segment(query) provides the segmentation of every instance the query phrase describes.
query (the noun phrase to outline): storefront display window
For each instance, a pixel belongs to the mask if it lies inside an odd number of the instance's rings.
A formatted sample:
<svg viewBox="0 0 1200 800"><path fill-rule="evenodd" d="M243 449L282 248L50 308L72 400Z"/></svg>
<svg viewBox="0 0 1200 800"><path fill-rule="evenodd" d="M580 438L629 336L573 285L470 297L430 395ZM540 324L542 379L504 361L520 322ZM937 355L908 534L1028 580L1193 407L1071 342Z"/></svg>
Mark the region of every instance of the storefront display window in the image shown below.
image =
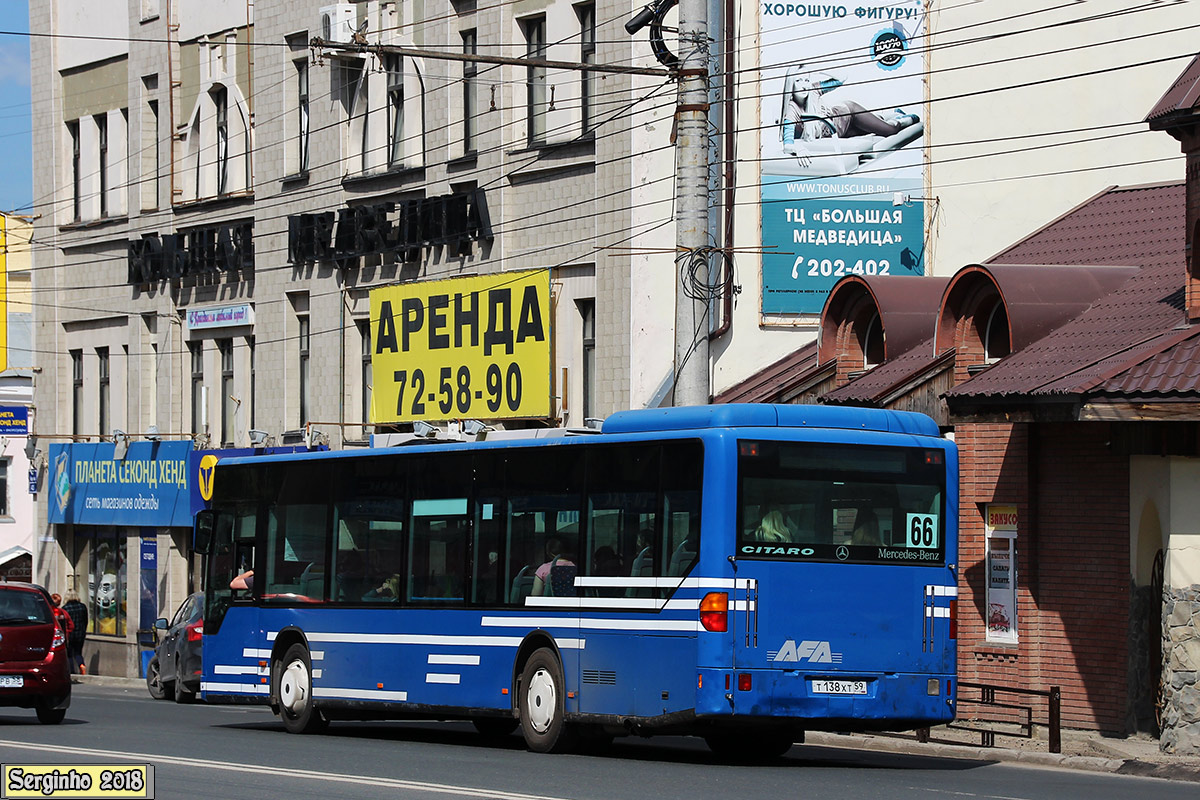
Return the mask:
<svg viewBox="0 0 1200 800"><path fill-rule="evenodd" d="M127 598L125 568L125 538L116 528L96 528L94 536L90 537L88 582L89 614L89 632L105 635L126 636Z"/></svg>
<svg viewBox="0 0 1200 800"><path fill-rule="evenodd" d="M987 534L987 600L986 639L992 642L1016 643L1018 639L1017 614L1017 550L1018 516L1017 506L990 504L986 506Z"/></svg>

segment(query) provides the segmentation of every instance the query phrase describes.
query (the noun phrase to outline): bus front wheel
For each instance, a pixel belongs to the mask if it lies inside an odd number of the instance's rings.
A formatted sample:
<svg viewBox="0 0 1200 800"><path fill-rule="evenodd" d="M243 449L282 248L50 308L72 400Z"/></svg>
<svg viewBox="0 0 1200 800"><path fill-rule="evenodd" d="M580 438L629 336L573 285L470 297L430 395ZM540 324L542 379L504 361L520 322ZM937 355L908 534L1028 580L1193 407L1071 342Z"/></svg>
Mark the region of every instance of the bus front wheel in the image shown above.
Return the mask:
<svg viewBox="0 0 1200 800"><path fill-rule="evenodd" d="M275 694L279 704L279 713L286 729L292 733L315 733L327 727L327 720L315 706L312 697L311 660L307 648L302 644L292 644L281 661L276 661L274 666L275 684Z"/></svg>
<svg viewBox="0 0 1200 800"><path fill-rule="evenodd" d="M528 748L536 752L548 753L568 751L574 742L573 731L565 722L565 685L561 666L554 652L548 648L542 648L535 651L526 663L522 675L519 693L519 709L522 732Z"/></svg>

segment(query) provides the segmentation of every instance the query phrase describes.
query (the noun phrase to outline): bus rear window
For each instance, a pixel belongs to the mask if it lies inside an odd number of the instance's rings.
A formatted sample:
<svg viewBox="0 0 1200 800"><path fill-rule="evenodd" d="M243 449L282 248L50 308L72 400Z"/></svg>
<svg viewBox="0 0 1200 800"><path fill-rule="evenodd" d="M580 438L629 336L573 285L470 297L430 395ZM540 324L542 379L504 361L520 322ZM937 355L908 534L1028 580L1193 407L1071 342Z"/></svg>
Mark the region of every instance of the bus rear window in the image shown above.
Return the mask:
<svg viewBox="0 0 1200 800"><path fill-rule="evenodd" d="M945 468L941 458L930 458L928 449L757 441L740 443L739 452L739 558L931 565L945 563L946 526L944 496Z"/></svg>

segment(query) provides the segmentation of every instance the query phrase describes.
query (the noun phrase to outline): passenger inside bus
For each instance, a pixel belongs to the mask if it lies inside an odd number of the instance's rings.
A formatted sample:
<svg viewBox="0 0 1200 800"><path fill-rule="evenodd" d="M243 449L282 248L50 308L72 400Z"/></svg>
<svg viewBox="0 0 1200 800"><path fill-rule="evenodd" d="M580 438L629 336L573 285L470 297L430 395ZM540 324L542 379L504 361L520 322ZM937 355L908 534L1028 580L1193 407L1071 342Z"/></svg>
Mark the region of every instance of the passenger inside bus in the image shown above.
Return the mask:
<svg viewBox="0 0 1200 800"><path fill-rule="evenodd" d="M574 579L576 571L574 557L562 538L553 536L547 539L546 546L548 560L536 570L532 587L532 594L536 596L574 596Z"/></svg>
<svg viewBox="0 0 1200 800"><path fill-rule="evenodd" d="M786 523L782 512L778 510L773 510L765 514L755 533L755 538L759 541L770 543L788 543L793 541L791 530Z"/></svg>
<svg viewBox="0 0 1200 800"><path fill-rule="evenodd" d="M854 527L851 537L851 545L857 545L873 546L882 544L879 531L879 521L874 511L868 508L858 509L855 518Z"/></svg>

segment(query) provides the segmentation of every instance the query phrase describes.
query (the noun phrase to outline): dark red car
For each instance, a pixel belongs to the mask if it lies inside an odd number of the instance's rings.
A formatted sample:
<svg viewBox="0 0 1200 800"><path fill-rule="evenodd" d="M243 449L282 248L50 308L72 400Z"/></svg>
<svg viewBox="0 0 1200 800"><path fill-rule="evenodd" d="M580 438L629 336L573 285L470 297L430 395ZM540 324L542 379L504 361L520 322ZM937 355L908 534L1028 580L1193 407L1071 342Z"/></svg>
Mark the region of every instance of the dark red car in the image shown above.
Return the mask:
<svg viewBox="0 0 1200 800"><path fill-rule="evenodd" d="M71 680L65 632L56 623L49 595L42 587L26 583L4 582L0 584L0 707L34 708L41 723L58 724L64 719L71 697Z"/></svg>

